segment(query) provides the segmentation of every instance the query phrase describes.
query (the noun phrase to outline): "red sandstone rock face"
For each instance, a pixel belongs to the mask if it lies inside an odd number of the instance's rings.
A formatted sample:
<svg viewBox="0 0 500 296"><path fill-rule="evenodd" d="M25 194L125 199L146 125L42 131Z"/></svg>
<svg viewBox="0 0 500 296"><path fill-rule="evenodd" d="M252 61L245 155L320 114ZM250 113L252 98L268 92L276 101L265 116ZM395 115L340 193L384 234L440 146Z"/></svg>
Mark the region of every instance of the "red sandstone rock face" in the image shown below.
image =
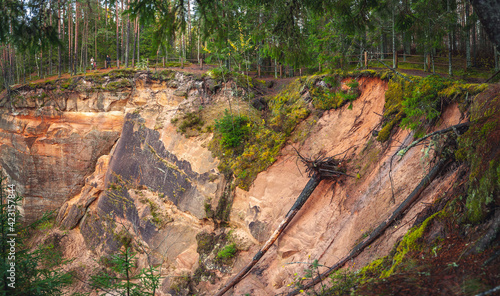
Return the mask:
<svg viewBox="0 0 500 296"><path fill-rule="evenodd" d="M23 115L2 114L0 120L0 164L10 183L17 185L17 192L24 197L23 204L25 219L29 222L39 217L44 212L51 210L58 210L67 198L78 193L82 189L84 177L91 173L98 158L104 154L108 154L111 148L119 137L123 122L123 113L83 113L79 112L65 113L54 112L53 108L49 107L37 116L34 111L25 111Z"/></svg>
<svg viewBox="0 0 500 296"><path fill-rule="evenodd" d="M290 284L295 278L303 276L308 266L296 262L311 262L316 259L324 266L332 266L348 253L361 238L379 225L408 195L426 174L432 165L420 149L414 148L403 157L395 156L391 167L391 159L402 145L409 145L414 137L410 131L398 129L389 144L381 144L374 139L371 131L377 129L381 119L385 98L386 83L378 79L360 78L361 97L353 102L352 110L347 107L325 112L301 147L296 147L302 155L313 156L324 152L327 156L342 155L347 151L348 169L353 175L359 173L359 178L346 178L336 183L326 180L322 181L294 219L257 266L258 272L251 272L234 288L234 296L249 293L260 296L286 294L296 287ZM236 190L230 221L250 233L262 243L267 239L284 217L308 180L307 176L300 174L306 170L301 163L297 164L295 151L289 146L282 151L283 156L264 172L260 173L248 192ZM422 193L421 198L395 227L389 231L347 266L353 268L361 267L378 257L387 255L397 240L405 234L420 211L439 197L455 176L452 170L436 180ZM456 105L452 105L442 115L443 126L435 130L458 123L461 114ZM235 267L235 273L253 258L259 246L251 246L249 252L241 252ZM392 185L388 174L392 167Z"/></svg>
<svg viewBox="0 0 500 296"><path fill-rule="evenodd" d="M148 75L137 74L134 78L135 87L106 91L105 84L87 92L92 85L80 78L71 91L62 92L57 86L45 89L25 87L18 92L27 98L16 102L14 111L5 99L0 98L0 105L6 107L0 118L0 166L25 198L23 209L28 222L34 220L48 210L58 209L57 225L61 228L53 231L60 235L65 230L64 253L74 257L75 251L87 254L78 263L89 266L88 261L117 250L121 246L116 235L128 232L134 237L134 241L152 250L154 262L163 266L172 275L194 272L198 265L197 233L214 231L214 224L206 219L205 206L207 202L217 205L218 197L224 188L223 177L217 170L218 162L206 148L212 137L208 134L195 138L187 138L179 133L171 121L179 111L199 107L203 81L178 73L168 81L152 81ZM239 243L248 246L248 237L241 236ZM138 260L146 262L144 253Z"/></svg>
<svg viewBox="0 0 500 296"><path fill-rule="evenodd" d="M25 198L24 209L27 219L32 220L48 210L59 209L58 225L67 230L63 244L67 258L77 258L73 264L76 270L119 247L115 235L124 231L132 233L136 242L149 249L154 263L162 266L165 278L194 273L199 264L222 281L200 283L197 288L209 296L230 276L231 270L219 270L210 259L199 242L200 236L221 237L224 231L216 228L206 217L204 206L210 202L214 209L224 188L223 178L217 171L217 161L206 148L210 139L209 135L187 138L177 133L171 121L179 110L193 108L200 98L199 82L177 73L172 81L152 81L140 74L135 79L135 88L109 92L86 93L82 91L44 97L38 90L26 91L25 95L35 99L25 101L18 115L5 112L0 115L0 166ZM299 150L309 156L324 152L329 156L339 154L351 147L348 157L352 159L351 171L360 174L360 178L347 179L338 184L324 181L255 270L236 287L235 294L269 295L288 291L287 285L296 273L300 274L305 266L290 263L318 259L322 264L331 265L348 252L362 234L379 224L418 181L426 169L421 160L422 153L412 150L392 168L396 203L392 199L388 174L390 157L397 151L397 143L411 141L408 131L397 131L390 147L385 147L371 138L381 119L376 113L382 114L386 84L378 79L361 78L360 85L363 95L353 103L352 111L346 107L325 112ZM278 161L259 176L248 192L236 190L230 218L233 240L241 251L233 268L233 274L248 262L287 212L308 179L298 171L294 151L288 146ZM380 240L376 247L364 252L356 261L357 266L387 252L410 225L409 221L425 206L421 203L412 210L398 228ZM441 190L437 184L426 192L423 201L432 202ZM453 106L443 116L447 124L453 124L459 114ZM203 108L214 108L218 96L225 101L226 97L216 93ZM166 279L161 289L167 293L172 282ZM145 262L146 254L138 255L139 262ZM233 102L234 111L240 107Z"/></svg>

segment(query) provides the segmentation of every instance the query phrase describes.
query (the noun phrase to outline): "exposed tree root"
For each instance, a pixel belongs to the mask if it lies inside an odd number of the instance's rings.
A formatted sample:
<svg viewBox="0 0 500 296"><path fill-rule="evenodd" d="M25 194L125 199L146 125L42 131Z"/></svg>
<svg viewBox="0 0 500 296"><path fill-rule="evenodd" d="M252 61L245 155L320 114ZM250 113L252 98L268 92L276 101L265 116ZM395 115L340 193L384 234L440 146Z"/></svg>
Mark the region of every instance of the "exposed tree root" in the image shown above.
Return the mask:
<svg viewBox="0 0 500 296"><path fill-rule="evenodd" d="M366 238L352 249L350 253L326 271L316 277L300 289L296 289L286 295L291 296L299 294L301 290L306 290L312 288L335 271L342 267L350 260L356 257L368 246L373 242L397 219L417 200L419 196L438 174L451 160L446 160L444 159L439 161L429 173L422 180L412 192L393 213L389 218L384 221Z"/></svg>
<svg viewBox="0 0 500 296"><path fill-rule="evenodd" d="M464 123L458 124L444 129L433 132L424 136L423 137L416 140L406 147L400 150L399 150L397 154L401 156L401 157L405 155L408 150L415 146L419 143L428 138L436 135L446 133L451 131L455 131L458 135L462 134L467 130L470 124L470 122L466 122Z"/></svg>
<svg viewBox="0 0 500 296"><path fill-rule="evenodd" d="M310 179L295 202L278 227L256 254L250 262L222 288L217 292L216 296L221 296L245 277L248 273L257 263L269 249L285 229L307 200L318 185L322 179L333 178L337 178L345 174L344 170L340 168L342 161L338 160L333 157L325 157L324 155L320 155L314 159L309 159L300 155L297 150L296 150L299 157L306 166L306 171L310 177Z"/></svg>
<svg viewBox="0 0 500 296"><path fill-rule="evenodd" d="M300 160L303 162L306 167L306 172L310 177L315 174L319 174L322 179L333 178L337 178L343 175L350 176L345 173L345 169L343 169L343 160L336 160L335 156L327 157L323 154L319 154L316 158L312 159L304 157L294 148L296 151Z"/></svg>

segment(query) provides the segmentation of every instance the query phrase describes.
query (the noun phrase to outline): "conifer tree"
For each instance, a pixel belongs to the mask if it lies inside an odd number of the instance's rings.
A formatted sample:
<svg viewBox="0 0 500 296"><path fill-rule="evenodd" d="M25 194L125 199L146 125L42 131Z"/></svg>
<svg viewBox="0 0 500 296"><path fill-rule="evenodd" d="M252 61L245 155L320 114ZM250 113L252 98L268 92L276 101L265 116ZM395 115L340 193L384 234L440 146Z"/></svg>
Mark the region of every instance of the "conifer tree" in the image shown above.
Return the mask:
<svg viewBox="0 0 500 296"><path fill-rule="evenodd" d="M132 239L128 236L124 236L119 239L123 245L119 253L112 255L109 261L109 268L96 274L91 277L91 285L95 290L104 292L99 295L145 296L149 295L154 296L159 286L159 280L160 276L157 273L155 268L150 265L147 268L137 271L136 254L133 249Z"/></svg>
<svg viewBox="0 0 500 296"><path fill-rule="evenodd" d="M62 259L58 252L54 252L52 245L38 247L34 250L30 250L30 246L25 243L27 233L33 228L49 219L51 215L45 215L36 222L28 226L24 226L20 223L22 218L17 205L21 203L22 199L19 195L15 194L15 187L5 184L6 178L0 175L0 279L0 296L9 295L9 296L22 295L46 295L55 296L63 294L63 289L72 282L72 277L70 273L64 271L61 266L68 262Z"/></svg>

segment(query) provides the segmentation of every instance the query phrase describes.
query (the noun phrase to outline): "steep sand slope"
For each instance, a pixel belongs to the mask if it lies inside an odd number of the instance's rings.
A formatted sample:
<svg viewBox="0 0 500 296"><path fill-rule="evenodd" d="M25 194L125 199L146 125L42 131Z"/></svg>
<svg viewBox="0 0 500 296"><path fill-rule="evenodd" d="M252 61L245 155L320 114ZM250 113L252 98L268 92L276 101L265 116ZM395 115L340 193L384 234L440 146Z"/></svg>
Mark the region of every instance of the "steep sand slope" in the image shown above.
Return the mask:
<svg viewBox="0 0 500 296"><path fill-rule="evenodd" d="M214 210L227 182L217 169L218 162L207 148L212 135L208 133L188 138L179 134L171 121L179 114L202 108L213 117L221 114L229 99L234 109L251 108L248 103L216 93L207 96L205 82L179 73L167 81L154 81L146 74L140 73L134 78L135 88L95 93L73 92L67 97L58 97L41 108L36 101L26 103L22 114L12 115L5 112L0 123L0 159L2 168L16 183L26 197L26 210L34 219L47 209L60 208L57 221L62 229L52 229L33 243L38 244L45 240L58 239L66 258L76 258L67 269L75 271L84 278L97 266L96 260L117 247L108 230L115 233L127 228L148 249L154 264L162 266L162 296L171 291L172 277L194 274L200 263L197 235L201 233L221 234L229 230L216 227L206 214L205 204L210 203ZM432 165L419 146L409 151L403 158L393 157L400 147L412 142L412 133L398 129L387 144L376 142L373 132L380 129L387 83L377 78L359 78L361 95L351 106L325 112L302 142L289 144L275 163L259 175L248 192L236 188L230 219L232 232L248 250L241 251L233 268L213 266L211 270L221 278L213 283L203 281L196 287L202 295L212 295L232 275L248 262L281 221L308 181L304 167L298 160L293 146L304 156L313 157L321 153L330 156L345 157L349 174L356 177L322 182L280 238L249 275L235 287L233 294L270 295L288 291L287 285L308 266L302 263L318 259L320 264L330 266L349 252L353 245L388 216L420 181ZM387 253L412 224L416 215L448 188L449 181L455 177L452 169L436 179L422 195L422 199L394 226L349 265L357 267ZM458 123L460 115L457 106L450 106L443 115L438 129ZM84 292L86 285L79 283L72 287L72 292ZM138 255L140 268L147 266L146 254Z"/></svg>
<svg viewBox="0 0 500 296"><path fill-rule="evenodd" d="M360 174L360 178L346 178L337 182L325 181L321 183L281 237L264 258L254 269L235 289L234 294L268 295L288 291L286 285L292 281L296 272L299 277L308 266L297 262L311 262L316 259L325 266L330 266L348 253L358 240L385 219L414 188L427 172L430 165L419 148L411 149L400 161L398 156L394 158L392 165L392 189L389 177L391 159L401 145L408 145L412 140L412 135L407 131L399 130L393 137L391 142L383 145L375 141L372 133L379 125L383 111L386 83L378 79L361 78L359 82L363 95L353 103L352 111L347 106L325 113L299 150L302 155L313 156L323 152L328 156L338 155L352 160L347 164L351 175ZM237 190L231 218L235 225L245 227L262 243L279 223L300 193L308 178L299 174L306 169L296 160L295 152L288 146L278 161L265 172L260 174L248 192ZM432 184L424 193L420 202L414 206L399 224L376 242L374 247L363 253L351 266L365 264L379 256L386 254L411 225L413 219L427 203L432 202L446 187L447 179L454 177L452 172ZM458 122L460 114L454 105L444 116L446 120L442 125L450 125ZM242 256L235 268L236 270L250 260L258 246Z"/></svg>

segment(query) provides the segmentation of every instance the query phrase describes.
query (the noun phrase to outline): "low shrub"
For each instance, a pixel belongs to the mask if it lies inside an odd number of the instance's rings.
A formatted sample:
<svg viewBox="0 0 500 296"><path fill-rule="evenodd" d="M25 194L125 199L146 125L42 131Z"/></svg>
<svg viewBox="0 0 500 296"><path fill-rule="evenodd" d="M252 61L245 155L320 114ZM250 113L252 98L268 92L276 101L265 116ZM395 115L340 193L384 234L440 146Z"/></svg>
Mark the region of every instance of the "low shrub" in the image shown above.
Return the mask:
<svg viewBox="0 0 500 296"><path fill-rule="evenodd" d="M248 117L241 115L234 115L227 110L225 110L224 115L221 119L215 121L215 128L216 132L220 134L220 145L224 148L237 148L243 145L243 144L250 134L249 121Z"/></svg>

